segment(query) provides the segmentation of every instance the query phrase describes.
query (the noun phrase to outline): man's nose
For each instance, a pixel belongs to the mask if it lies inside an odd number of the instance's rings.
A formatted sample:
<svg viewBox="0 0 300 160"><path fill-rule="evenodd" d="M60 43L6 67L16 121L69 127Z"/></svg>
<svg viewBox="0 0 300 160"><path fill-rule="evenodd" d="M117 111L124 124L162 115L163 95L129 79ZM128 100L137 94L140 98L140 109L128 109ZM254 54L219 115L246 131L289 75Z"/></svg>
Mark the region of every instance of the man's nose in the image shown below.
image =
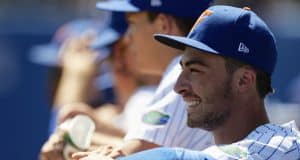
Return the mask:
<svg viewBox="0 0 300 160"><path fill-rule="evenodd" d="M188 82L187 74L183 71L182 71L177 80L175 85L174 90L176 93L181 94L185 93L187 90L189 85Z"/></svg>

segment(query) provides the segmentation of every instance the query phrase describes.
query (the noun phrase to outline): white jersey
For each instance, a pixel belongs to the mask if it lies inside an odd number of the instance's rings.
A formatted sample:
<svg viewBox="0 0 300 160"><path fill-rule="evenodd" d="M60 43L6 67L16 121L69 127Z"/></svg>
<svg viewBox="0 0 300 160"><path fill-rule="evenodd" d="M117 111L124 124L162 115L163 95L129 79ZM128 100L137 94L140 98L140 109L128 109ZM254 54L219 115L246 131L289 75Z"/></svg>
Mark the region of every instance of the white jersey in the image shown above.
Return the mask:
<svg viewBox="0 0 300 160"><path fill-rule="evenodd" d="M209 155L215 159L222 160L235 160L239 159L246 160L300 160L300 134L298 129L294 121L288 123L281 126L272 124L263 125L257 128L253 131L244 139L235 143L229 145L219 146L212 146L202 152Z"/></svg>
<svg viewBox="0 0 300 160"><path fill-rule="evenodd" d="M254 130L244 139L235 143L229 144L228 145L212 146L202 151L197 151L180 148L169 148L165 147L148 150L131 155L120 159L121 160L141 160L139 159L148 160L214 160L300 160L300 134L293 120L293 122L288 123L281 126L272 124L266 124L259 127Z"/></svg>
<svg viewBox="0 0 300 160"><path fill-rule="evenodd" d="M146 106L141 118L136 122L136 126L134 128L129 130L124 140L136 139L140 139L155 143L156 144L167 147L179 147L192 149L199 150L206 148L211 145L213 140L212 136L209 132L196 128L197 129L188 128L186 120L187 118L186 105L181 96L175 93L173 90L175 83L181 71L181 68L179 64L180 57L177 57L169 66L165 73L161 82L157 89L152 101L149 106Z"/></svg>
<svg viewBox="0 0 300 160"><path fill-rule="evenodd" d="M158 86L141 86L143 87L139 87L130 97L126 103L124 107L124 111L120 114L115 121L115 126L121 129L125 132L126 132L135 126L137 120L140 119L141 115L141 114L143 111L144 106L147 106L151 101L157 87Z"/></svg>

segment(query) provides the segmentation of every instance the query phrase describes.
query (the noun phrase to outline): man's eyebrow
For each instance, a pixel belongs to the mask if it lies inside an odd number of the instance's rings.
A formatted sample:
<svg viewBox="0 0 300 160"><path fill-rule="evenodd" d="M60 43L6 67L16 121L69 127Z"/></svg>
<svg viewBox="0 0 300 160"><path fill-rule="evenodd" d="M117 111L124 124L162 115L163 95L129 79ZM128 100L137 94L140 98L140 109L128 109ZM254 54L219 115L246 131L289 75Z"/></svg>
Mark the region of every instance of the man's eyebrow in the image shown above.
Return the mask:
<svg viewBox="0 0 300 160"><path fill-rule="evenodd" d="M207 67L209 66L203 62L204 61L198 60L190 60L186 62L185 63L184 65L181 59L180 64L182 66L183 66L187 67L191 65L196 64Z"/></svg>

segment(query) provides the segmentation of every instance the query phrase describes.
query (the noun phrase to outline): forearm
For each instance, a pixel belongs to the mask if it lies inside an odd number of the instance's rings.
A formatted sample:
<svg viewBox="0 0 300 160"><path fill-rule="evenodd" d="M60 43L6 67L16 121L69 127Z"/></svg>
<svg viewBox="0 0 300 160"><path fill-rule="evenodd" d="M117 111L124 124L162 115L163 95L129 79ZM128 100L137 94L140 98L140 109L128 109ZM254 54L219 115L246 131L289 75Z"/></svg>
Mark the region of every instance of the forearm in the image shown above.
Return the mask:
<svg viewBox="0 0 300 160"><path fill-rule="evenodd" d="M102 121L98 120L96 120L96 131L101 133L103 134L107 134L115 137L119 137L121 139L125 136L125 132L122 130L113 126L111 123L106 123Z"/></svg>
<svg viewBox="0 0 300 160"><path fill-rule="evenodd" d="M64 70L60 81L58 87L55 97L54 103L56 107L62 106L66 104L77 102L87 102L87 94L89 89L90 89L93 79L93 73L84 72L80 72L72 70L66 70L68 69Z"/></svg>
<svg viewBox="0 0 300 160"><path fill-rule="evenodd" d="M114 146L119 146L123 145L123 141L122 137L112 136L112 135L96 132L93 134L92 141L92 145L97 146L102 145L106 145L108 144Z"/></svg>
<svg viewBox="0 0 300 160"><path fill-rule="evenodd" d="M144 140L136 139L135 140L131 140L125 141L124 145L121 148L122 151L127 155L129 155L142 151L155 148L160 147L160 146L154 143L149 142Z"/></svg>
<svg viewBox="0 0 300 160"><path fill-rule="evenodd" d="M131 160L131 158L139 160L144 159L144 157L139 156L141 155L140 153L134 154L131 156L126 156L130 154L123 151L125 150L123 149L127 148L126 151L130 151L128 149L129 146L133 152L134 149L134 151L141 150L150 149L150 147L143 143L145 143L146 142L139 140L126 141L122 148L119 144L114 146L111 143L113 142L109 139L105 137L104 137L105 139L110 141L108 144L110 145L98 148L98 150L94 150L93 152L79 152L72 155L72 156L74 159L75 160L79 160L85 157L87 157L95 159L107 159L111 160L117 158L117 159L121 158L121 159L125 158L125 160ZM152 160L157 158L153 158L152 156ZM112 149L111 146L113 146L114 147ZM153 145L152 148L154 147ZM143 156L143 151L142 154Z"/></svg>

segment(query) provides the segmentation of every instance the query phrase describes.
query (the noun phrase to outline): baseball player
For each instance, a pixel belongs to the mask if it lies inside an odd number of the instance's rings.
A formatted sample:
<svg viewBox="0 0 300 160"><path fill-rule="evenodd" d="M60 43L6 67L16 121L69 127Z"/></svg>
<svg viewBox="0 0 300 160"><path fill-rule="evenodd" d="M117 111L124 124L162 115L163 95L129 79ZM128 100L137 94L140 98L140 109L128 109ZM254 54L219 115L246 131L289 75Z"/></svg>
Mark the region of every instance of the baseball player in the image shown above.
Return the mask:
<svg viewBox="0 0 300 160"><path fill-rule="evenodd" d="M155 35L155 39L171 47L184 50L184 54L180 62L182 67L182 71L176 83L175 88L176 92L182 96L188 107L188 126L195 128L201 128L213 132L216 144L200 152L182 149L160 148L143 152L123 158L118 158L121 160L132 160L139 159L148 160L152 159L161 160L177 160L181 159L196 160L296 160L300 159L300 133L296 126L294 121L282 125L278 125L270 123L264 107L264 99L267 94L272 91L271 82L271 77L276 63L277 53L274 36L262 19L248 8L238 8L227 6L214 6L205 11L200 17L187 37L176 36L159 34Z"/></svg>
<svg viewBox="0 0 300 160"><path fill-rule="evenodd" d="M119 124L114 125L114 119L121 112L121 108L130 96L136 90L138 83L130 63L132 63L130 56L132 54L129 49L127 44L123 37L127 27L124 14L116 13L112 13L111 20L108 26L94 39L86 40L81 38L81 37L69 40L64 45L64 65L66 69L64 69L63 76L60 83L60 92L55 95L59 97L71 99L74 101L63 101L65 105L59 105L59 109L55 118L58 122L54 125L60 124L67 119L71 118L77 114L85 114L91 117L96 123L97 135L93 137L93 143L99 144L114 143L118 143L124 135L124 131L118 126ZM91 90L91 79L94 74L94 70L98 69L99 65L96 60L95 51L93 50L101 50L106 47L109 47L110 51L106 54L106 62L102 63L101 69L111 70L111 74L101 77L101 80L108 80L111 84L114 79L114 89L117 101L115 105L105 104L96 108L92 108L86 104L83 96ZM62 159L62 151L64 148L64 134L59 130L55 130L55 131L43 146L41 150L41 159ZM101 87L107 86L105 84L101 83ZM101 56L105 56L103 52L100 52Z"/></svg>
<svg viewBox="0 0 300 160"><path fill-rule="evenodd" d="M201 12L205 10L210 5L210 0L153 0L149 1L137 0L128 0L124 1L114 1L100 2L96 5L99 9L127 12L127 20L129 24L127 32L127 36L131 43L132 48L135 49L138 68L139 72L150 75L164 75L150 105L146 106L139 106L145 108L140 119L136 123L135 128L130 128L125 138L125 145L107 154L111 157L116 157L122 155L127 155L139 151L161 146L176 147L181 147L200 150L212 144L212 135L203 130L189 128L186 124L186 108L182 98L173 91L175 81L180 72L180 67L178 63L181 51L166 47L156 42L153 38L153 33L162 33L180 35L186 35ZM74 157L78 159L90 154L89 153L77 153ZM180 12L177 10L183 10ZM107 153L102 151L101 153Z"/></svg>
<svg viewBox="0 0 300 160"><path fill-rule="evenodd" d="M112 84L111 80L104 80L106 70L99 68L99 64L106 59L107 55L103 48L100 52L88 49L82 54L75 54L72 52L67 54L60 51L60 47L69 39L76 40L77 43L76 48L85 47L91 40L91 35L102 31L105 25L104 21L96 21L96 19L88 18L90 19L79 19L73 20L59 27L50 43L34 46L31 50L29 56L30 61L36 64L48 67L49 71L48 86L49 96L52 107L52 111L49 131L50 135L54 130L56 126L57 113L63 104L69 103L79 99L94 107L104 103L114 103ZM69 90L69 88L72 88L72 93L64 94L65 90ZM104 86L106 87L97 85L101 82L109 82ZM83 56L84 58L83 62L79 63L75 60L82 59ZM82 81L77 81L79 77ZM72 50L75 50L74 44ZM102 74L97 76L98 72ZM85 72L84 76L81 74ZM74 70L75 67L78 70ZM80 93L86 93L83 95ZM86 89L91 88L93 89Z"/></svg>

